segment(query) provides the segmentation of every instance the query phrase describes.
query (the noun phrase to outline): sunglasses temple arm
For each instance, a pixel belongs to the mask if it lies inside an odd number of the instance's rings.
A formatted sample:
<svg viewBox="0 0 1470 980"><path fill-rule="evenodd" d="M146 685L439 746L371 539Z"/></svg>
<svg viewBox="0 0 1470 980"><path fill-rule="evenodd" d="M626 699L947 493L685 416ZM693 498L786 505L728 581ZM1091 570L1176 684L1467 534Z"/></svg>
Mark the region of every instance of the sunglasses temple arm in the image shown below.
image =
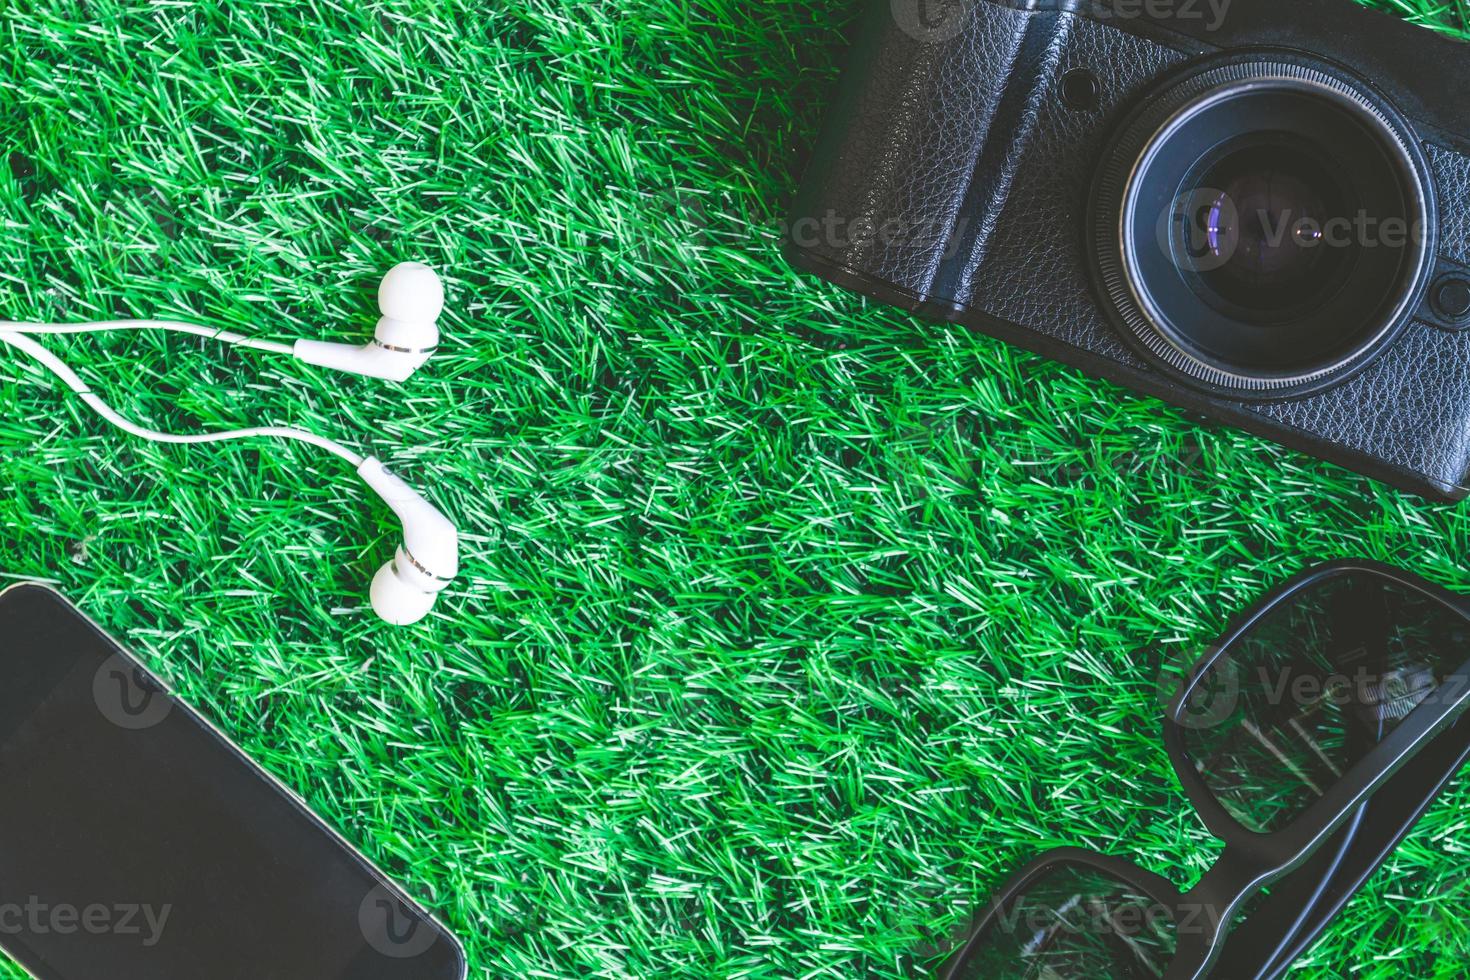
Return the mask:
<svg viewBox="0 0 1470 980"><path fill-rule="evenodd" d="M1304 866L1272 886L1271 892L1227 938L1216 968L1220 976L1265 980L1284 971L1323 929L1332 915L1324 913L1331 902L1338 876L1360 833L1363 811L1362 807Z"/></svg>
<svg viewBox="0 0 1470 980"><path fill-rule="evenodd" d="M1294 961L1312 945L1362 885L1382 865L1470 756L1470 716L1465 717L1396 773L1324 847L1311 861L1272 887L1270 896L1228 938L1215 975L1273 980L1284 974Z"/></svg>

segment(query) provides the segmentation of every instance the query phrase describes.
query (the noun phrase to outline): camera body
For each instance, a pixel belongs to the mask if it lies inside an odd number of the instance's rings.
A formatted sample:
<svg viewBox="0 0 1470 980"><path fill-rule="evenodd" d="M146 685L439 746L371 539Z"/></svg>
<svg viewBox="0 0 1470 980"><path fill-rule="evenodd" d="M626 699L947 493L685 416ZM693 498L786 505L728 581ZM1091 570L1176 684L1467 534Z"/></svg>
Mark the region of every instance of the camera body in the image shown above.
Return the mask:
<svg viewBox="0 0 1470 980"><path fill-rule="evenodd" d="M1459 501L1470 491L1470 47L1343 0L875 0L789 221L787 255L795 266L886 303L952 321L1430 498Z"/></svg>

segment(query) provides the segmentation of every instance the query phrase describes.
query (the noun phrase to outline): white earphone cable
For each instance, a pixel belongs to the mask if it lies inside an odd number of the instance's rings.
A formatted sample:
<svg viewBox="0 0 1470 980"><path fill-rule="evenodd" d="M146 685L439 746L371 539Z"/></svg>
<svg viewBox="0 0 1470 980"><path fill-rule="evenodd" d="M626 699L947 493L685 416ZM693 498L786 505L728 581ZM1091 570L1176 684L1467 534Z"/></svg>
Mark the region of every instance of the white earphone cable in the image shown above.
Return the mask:
<svg viewBox="0 0 1470 980"><path fill-rule="evenodd" d="M226 344L273 353L290 355L295 351L292 345L255 339L235 333L184 322L145 320L111 320L64 324L0 321L0 333L36 335L43 334L80 334L115 331L163 331L187 334L214 340Z"/></svg>
<svg viewBox="0 0 1470 980"><path fill-rule="evenodd" d="M271 438L295 441L311 445L329 452L357 468L363 465L365 458L334 441L300 429L280 427L257 427L194 435L179 435L160 432L139 426L124 417L92 392L83 379L57 356L23 333L5 328L15 325L7 324L0 328L0 342L11 346L27 354L50 371L104 419L123 431L146 440L169 444L204 444L256 438ZM220 333L196 327L202 336L221 337ZM82 332L57 329L49 332ZM114 321L123 324L140 321ZM176 324L187 328L192 325Z"/></svg>

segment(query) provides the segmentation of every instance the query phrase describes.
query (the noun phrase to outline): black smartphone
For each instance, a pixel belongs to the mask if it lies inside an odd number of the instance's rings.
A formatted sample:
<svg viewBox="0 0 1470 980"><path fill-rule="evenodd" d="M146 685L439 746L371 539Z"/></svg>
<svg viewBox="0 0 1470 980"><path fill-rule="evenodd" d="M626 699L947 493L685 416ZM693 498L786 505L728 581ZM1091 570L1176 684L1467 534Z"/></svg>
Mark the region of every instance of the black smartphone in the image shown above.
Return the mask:
<svg viewBox="0 0 1470 980"><path fill-rule="evenodd" d="M44 586L20 585L0 593L0 947L38 980L465 980L467 962L457 940L295 797L62 597Z"/></svg>

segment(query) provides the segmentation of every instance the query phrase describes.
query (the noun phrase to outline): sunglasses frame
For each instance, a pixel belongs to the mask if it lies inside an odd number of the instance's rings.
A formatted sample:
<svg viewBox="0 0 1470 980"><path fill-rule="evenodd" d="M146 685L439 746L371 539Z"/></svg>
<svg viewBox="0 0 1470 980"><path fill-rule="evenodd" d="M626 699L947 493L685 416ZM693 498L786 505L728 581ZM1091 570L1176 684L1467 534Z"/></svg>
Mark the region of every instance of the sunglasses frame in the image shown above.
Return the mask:
<svg viewBox="0 0 1470 980"><path fill-rule="evenodd" d="M1432 599L1449 612L1470 623L1470 599L1408 572L1374 560L1339 560L1311 568L1278 585L1231 622L1227 630L1194 667L1165 711L1164 746L1185 794L1209 832L1227 846L1217 861L1188 892L1128 860L1078 848L1063 848L1044 853L1008 880L987 904L966 941L940 970L940 980L961 980L972 954L982 946L991 923L1039 880L1062 867L1079 867L1100 872L1136 889L1174 914L1178 943L1163 980L1202 980L1222 955L1226 931L1243 905L1263 888L1301 868L1357 815L1359 823L1364 806L1379 789L1460 717L1470 700L1470 659L1446 677L1444 683L1320 797L1284 828L1267 834L1250 831L1228 815L1187 759L1184 722L1193 694L1262 619L1300 593L1334 577L1358 573L1384 579ZM1302 950L1299 932L1280 937L1284 948ZM1353 883L1353 889L1389 854L1385 849ZM1302 914L1316 936L1328 923ZM1344 836L1344 850L1352 844L1351 828ZM1415 820L1432 796L1414 809ZM1448 780L1448 774L1435 785L1435 791ZM1340 895L1333 912L1347 900Z"/></svg>

